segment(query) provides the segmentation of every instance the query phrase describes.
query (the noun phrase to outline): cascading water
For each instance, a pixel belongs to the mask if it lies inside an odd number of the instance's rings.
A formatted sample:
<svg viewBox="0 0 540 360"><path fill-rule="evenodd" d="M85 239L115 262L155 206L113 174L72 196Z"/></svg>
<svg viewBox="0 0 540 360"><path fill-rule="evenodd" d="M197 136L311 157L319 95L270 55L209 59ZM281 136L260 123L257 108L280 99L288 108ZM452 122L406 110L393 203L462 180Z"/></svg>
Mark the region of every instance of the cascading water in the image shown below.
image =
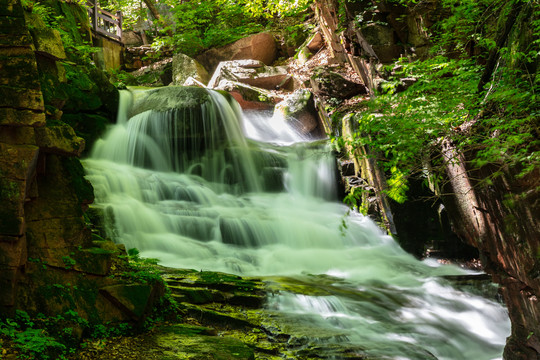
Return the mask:
<svg viewBox="0 0 540 360"><path fill-rule="evenodd" d="M290 320L290 331L332 354L332 349L341 346L380 359L412 359L485 360L499 358L510 329L506 311L498 303L451 287L441 276L465 274L465 270L418 261L403 251L390 237L386 236L367 218L349 210L337 201L334 161L323 143L307 141L279 120L255 113L242 115L238 105L215 92L199 89L170 87L133 94L124 93L122 104L118 122L95 147L85 166L96 193L96 203L106 209L112 222L111 236L129 248L137 247L143 256L160 259L161 264L171 267L221 271L246 275L267 276L308 290L304 292L284 291L269 299L269 309Z"/></svg>

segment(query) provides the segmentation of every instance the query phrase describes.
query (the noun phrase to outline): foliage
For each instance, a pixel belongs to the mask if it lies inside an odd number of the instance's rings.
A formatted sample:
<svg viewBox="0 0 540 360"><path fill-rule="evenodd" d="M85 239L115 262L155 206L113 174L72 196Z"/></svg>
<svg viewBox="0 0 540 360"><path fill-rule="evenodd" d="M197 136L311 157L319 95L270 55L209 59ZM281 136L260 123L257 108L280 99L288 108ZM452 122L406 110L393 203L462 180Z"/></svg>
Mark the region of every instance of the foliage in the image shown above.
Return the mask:
<svg viewBox="0 0 540 360"><path fill-rule="evenodd" d="M157 266L159 260L152 258L144 258L140 257L140 253L138 249L132 248L128 250L129 269L125 271L118 275L119 276L128 279L136 280L136 281L144 283L150 283L163 282L160 272Z"/></svg>
<svg viewBox="0 0 540 360"><path fill-rule="evenodd" d="M52 317L47 317L42 314L32 317L27 313L20 310L16 310L16 316L12 319L0 320L0 337L9 342L20 353L18 358L25 359L66 359L66 356L74 352L78 344L77 340L73 333L73 327L87 325L86 321L73 311L67 311L63 314Z"/></svg>
<svg viewBox="0 0 540 360"><path fill-rule="evenodd" d="M540 166L538 118L540 114L537 92L540 88L540 82L537 76L538 46L540 42L540 7L537 1L528 1L503 47L496 49L496 43L506 23L508 13L515 2L484 0L442 0L443 5L451 15L434 25L431 36L434 42L432 57L422 61L403 58L386 70L388 81L381 84L379 94L368 103L368 110L354 115L358 129L349 140L336 135L334 141L338 144L348 143L352 149L362 146L369 146L377 156L390 178L388 195L396 201L404 201L407 188L407 179L412 176L427 178L426 165L436 174L438 166L443 165L439 153L442 139L446 139L457 145L459 150L475 156L473 162L468 165L471 170L489 164L515 168L520 176L524 176ZM477 88L484 70L485 59L497 50L498 64L488 84L480 92ZM418 80L405 91L404 78ZM492 177L498 176L502 172L494 171ZM483 182L490 183L491 179L487 178Z"/></svg>
<svg viewBox="0 0 540 360"><path fill-rule="evenodd" d="M124 14L124 29L144 29L154 34L153 45L156 49L168 45L178 52L193 56L209 48L223 45L230 43L248 35L283 25L292 37L297 37L302 30L300 24L291 24L285 19L304 15L312 0L283 1L279 0L215 0L204 1L192 0L178 2L173 0L161 0L156 3L157 7L162 15L160 19L153 19L148 13L142 2L131 0L110 0L101 2L103 7L108 5L110 9L121 10Z"/></svg>

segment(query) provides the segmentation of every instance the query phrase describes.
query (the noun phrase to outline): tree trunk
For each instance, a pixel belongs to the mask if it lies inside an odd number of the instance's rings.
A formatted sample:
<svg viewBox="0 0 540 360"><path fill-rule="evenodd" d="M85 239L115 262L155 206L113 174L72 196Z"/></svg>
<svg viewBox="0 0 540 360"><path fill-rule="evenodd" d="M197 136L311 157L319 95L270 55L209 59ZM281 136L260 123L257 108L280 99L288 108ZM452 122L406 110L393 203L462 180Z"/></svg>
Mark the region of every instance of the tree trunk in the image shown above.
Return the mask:
<svg viewBox="0 0 540 360"><path fill-rule="evenodd" d="M158 11L155 5L154 0L143 0L147 7L150 11L153 17L157 20L161 20L161 16ZM168 36L172 36L173 35L171 30L169 28L167 31Z"/></svg>

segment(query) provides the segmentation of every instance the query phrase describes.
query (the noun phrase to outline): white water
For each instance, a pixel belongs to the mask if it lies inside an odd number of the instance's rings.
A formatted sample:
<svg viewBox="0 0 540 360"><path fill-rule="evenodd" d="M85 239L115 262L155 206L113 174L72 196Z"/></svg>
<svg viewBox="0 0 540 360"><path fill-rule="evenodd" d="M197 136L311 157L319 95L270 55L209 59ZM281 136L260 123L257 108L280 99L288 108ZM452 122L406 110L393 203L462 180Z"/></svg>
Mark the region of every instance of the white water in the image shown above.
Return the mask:
<svg viewBox="0 0 540 360"><path fill-rule="evenodd" d="M291 276L321 291L315 297L284 292L269 299L269 308L287 316L314 341L328 347L336 345L365 350L371 356L389 359L430 359L429 352L438 359L459 360L486 360L499 358L510 329L506 310L496 302L454 289L438 276L466 273L455 267L434 265L418 261L403 251L390 237L386 236L365 216L349 212L336 198L334 161L324 146L317 146L298 135L281 120L255 114L246 115L241 122L239 108L230 106L219 94L213 93L211 102L203 106L201 131L194 135L182 133L189 141L189 146L182 142L178 122L191 122L197 111L176 109L166 112L147 111L127 119L128 108L121 109L118 123L95 145L91 158L85 161L88 178L94 185L97 203L113 214L114 226L110 235L129 248L138 248L143 256L157 258L165 266L219 271L258 276ZM226 145L213 135L215 125L224 127L228 140ZM209 137L203 146L193 139L201 136ZM245 140L240 129L251 139Z"/></svg>

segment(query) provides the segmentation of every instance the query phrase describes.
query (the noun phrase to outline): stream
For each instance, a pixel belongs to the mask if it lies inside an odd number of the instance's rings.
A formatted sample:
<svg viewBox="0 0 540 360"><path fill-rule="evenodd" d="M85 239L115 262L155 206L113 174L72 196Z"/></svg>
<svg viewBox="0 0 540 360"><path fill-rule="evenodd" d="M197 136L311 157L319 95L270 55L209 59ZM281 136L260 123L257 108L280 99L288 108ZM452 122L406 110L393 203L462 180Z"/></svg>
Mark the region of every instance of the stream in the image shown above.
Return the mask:
<svg viewBox="0 0 540 360"><path fill-rule="evenodd" d="M169 87L152 90L122 91L118 121L95 145L89 158L84 161L87 177L95 188L96 204L104 209L110 237L129 248L137 248L144 257L157 258L163 266L227 272L244 276L294 279L305 291L279 291L268 299L267 308L288 320L289 333L297 334L296 341L320 348L324 358L342 358L343 352L367 354L370 359L416 359L481 360L500 359L511 326L506 309L498 302L455 287L445 277L472 274L455 266L441 265L434 261L420 261L407 253L368 218L347 208L337 198L336 165L327 142L303 137L283 120L260 112L242 112L237 103L216 92L194 88Z"/></svg>

